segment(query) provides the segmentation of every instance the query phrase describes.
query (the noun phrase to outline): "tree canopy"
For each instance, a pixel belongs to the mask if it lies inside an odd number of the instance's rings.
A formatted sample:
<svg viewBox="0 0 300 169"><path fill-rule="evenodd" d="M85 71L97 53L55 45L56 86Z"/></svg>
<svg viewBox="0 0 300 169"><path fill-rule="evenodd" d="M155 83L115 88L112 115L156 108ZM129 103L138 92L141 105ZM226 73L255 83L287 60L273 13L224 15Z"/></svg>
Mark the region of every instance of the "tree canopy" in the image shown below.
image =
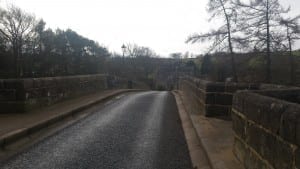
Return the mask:
<svg viewBox="0 0 300 169"><path fill-rule="evenodd" d="M50 28L46 29L46 23L43 19L37 20L34 15L26 12L15 6L11 5L8 9L1 9L0 14L0 49L2 54L1 61L0 75L10 77L54 76L63 75L97 73L104 72L105 58L111 55L106 48L101 46L96 42L82 36L70 29L64 30L58 29L54 31ZM10 66L4 66L7 65L14 65L14 67Z"/></svg>

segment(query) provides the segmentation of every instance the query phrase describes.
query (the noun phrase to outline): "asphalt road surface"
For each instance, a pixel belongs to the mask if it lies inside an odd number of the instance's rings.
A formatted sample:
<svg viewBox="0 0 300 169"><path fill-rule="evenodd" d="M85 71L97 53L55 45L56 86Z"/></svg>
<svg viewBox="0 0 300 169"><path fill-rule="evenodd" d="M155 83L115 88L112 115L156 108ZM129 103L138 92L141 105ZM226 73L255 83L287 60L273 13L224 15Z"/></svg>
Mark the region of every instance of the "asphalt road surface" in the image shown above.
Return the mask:
<svg viewBox="0 0 300 169"><path fill-rule="evenodd" d="M0 164L0 168L7 169L92 169L191 169L192 167L188 151L175 100L173 96L170 92L143 92L139 93L133 93L119 98L107 104L86 118L62 130L56 134L48 138L33 146L24 152L17 155L3 164Z"/></svg>

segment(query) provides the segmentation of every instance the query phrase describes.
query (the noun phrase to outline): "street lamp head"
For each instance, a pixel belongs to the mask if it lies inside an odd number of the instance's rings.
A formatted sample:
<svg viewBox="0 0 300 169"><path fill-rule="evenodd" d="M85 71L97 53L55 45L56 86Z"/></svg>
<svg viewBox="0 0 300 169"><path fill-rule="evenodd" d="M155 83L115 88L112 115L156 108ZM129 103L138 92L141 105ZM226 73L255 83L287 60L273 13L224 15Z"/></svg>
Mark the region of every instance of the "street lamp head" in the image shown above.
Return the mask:
<svg viewBox="0 0 300 169"><path fill-rule="evenodd" d="M121 46L122 50L125 50L126 48L126 46L124 44Z"/></svg>
<svg viewBox="0 0 300 169"><path fill-rule="evenodd" d="M123 56L124 58L126 47L124 44L120 47L122 48Z"/></svg>

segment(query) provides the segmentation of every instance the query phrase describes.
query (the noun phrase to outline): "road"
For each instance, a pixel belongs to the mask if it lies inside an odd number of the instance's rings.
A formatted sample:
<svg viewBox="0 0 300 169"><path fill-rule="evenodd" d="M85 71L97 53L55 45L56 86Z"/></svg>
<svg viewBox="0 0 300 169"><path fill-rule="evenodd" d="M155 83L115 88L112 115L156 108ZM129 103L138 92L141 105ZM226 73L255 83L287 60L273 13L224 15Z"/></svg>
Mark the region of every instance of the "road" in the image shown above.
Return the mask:
<svg viewBox="0 0 300 169"><path fill-rule="evenodd" d="M33 146L4 163L0 165L0 168L7 169L79 169L87 168L92 169L191 169L192 167L184 135L175 100L173 96L170 92L142 92L138 93L132 93L114 100L108 103L86 118L64 129Z"/></svg>

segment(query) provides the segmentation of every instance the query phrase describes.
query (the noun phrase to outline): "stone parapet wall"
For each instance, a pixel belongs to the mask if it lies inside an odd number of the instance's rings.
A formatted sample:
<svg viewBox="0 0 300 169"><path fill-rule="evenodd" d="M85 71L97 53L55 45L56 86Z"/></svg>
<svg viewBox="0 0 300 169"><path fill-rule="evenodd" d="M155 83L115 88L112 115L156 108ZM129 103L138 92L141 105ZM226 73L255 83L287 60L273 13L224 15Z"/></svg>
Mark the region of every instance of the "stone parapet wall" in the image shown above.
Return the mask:
<svg viewBox="0 0 300 169"><path fill-rule="evenodd" d="M246 169L295 169L300 168L300 152L299 148L300 144L300 104L299 106L300 93L299 89L287 89L283 90L256 91L254 92L242 91L236 93L233 98L232 115L233 129L235 133L234 152L237 157L244 165Z"/></svg>
<svg viewBox="0 0 300 169"><path fill-rule="evenodd" d="M120 89L124 88L133 89L149 89L150 87L145 83L138 81L132 80L125 78L123 78L115 76L107 76L107 85L109 89Z"/></svg>
<svg viewBox="0 0 300 169"><path fill-rule="evenodd" d="M61 100L71 98L77 96L107 89L108 88L107 79L107 75L97 74L95 75L82 75L78 76L56 77L38 78L14 79L10 79L0 80L0 113L25 112L33 109L39 107L50 105Z"/></svg>
<svg viewBox="0 0 300 169"><path fill-rule="evenodd" d="M204 115L205 109L204 98L205 100L205 93L202 89L197 87L197 85L193 82L188 80L182 79L180 79L179 85L179 89L183 92L184 96L188 98L185 99L189 101L189 104L186 105L187 111L193 114L200 114Z"/></svg>
<svg viewBox="0 0 300 169"><path fill-rule="evenodd" d="M238 90L258 90L261 86L258 84L234 83L212 82L194 78L189 77L185 77L180 79L179 86L180 90L182 90L187 96L191 102L191 112L198 114L202 114L209 117L212 116L230 116L232 103L233 94Z"/></svg>

